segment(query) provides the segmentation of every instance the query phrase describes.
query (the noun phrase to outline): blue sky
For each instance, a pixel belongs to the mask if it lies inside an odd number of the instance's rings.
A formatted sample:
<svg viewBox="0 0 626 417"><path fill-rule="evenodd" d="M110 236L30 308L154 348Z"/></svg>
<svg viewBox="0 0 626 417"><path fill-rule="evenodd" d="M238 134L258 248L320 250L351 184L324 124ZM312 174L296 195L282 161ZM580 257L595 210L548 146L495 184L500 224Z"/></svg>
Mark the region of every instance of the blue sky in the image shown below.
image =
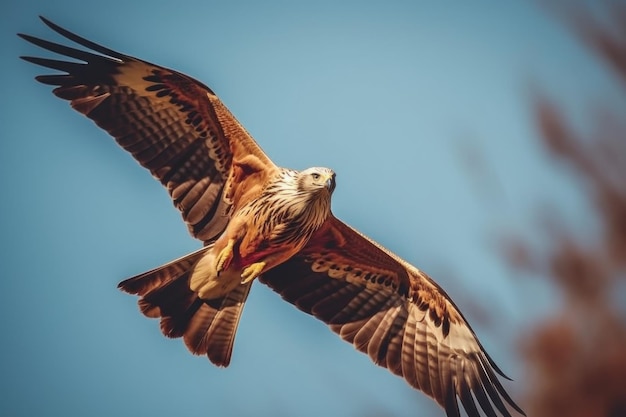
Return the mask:
<svg viewBox="0 0 626 417"><path fill-rule="evenodd" d="M59 40L36 17L40 14L81 35L116 50L187 73L210 85L276 163L298 169L314 166L331 166L339 176L332 209L336 215L432 275L448 292L469 318L487 350L516 381L507 385L513 393L523 391L525 376L514 347L515 340L555 302L548 288L519 281L498 255L497 237L506 231L532 236L535 208L546 199L557 202L566 222L587 233L589 211L563 166L547 158L539 145L530 110L531 87L539 84L563 102L584 130L585 99L599 97L624 106L613 79L558 20L530 1L506 5L488 0L453 6L434 1L338 2L294 2L36 1L11 1L0 4L1 93L4 103L0 126L0 172L2 179L0 314L2 353L0 360L0 415L15 416L50 415L128 416L137 415L374 416L384 412L397 416L444 415L432 402L346 344L322 324L300 312L259 283L254 286L241 323L230 368L216 369L204 358L188 354L181 341L162 338L156 322L140 315L134 298L115 289L120 280L152 268L197 248L161 186L87 119L76 113L32 78L45 71L16 58L20 55L39 55L39 51L14 35L18 32ZM482 153L480 176L467 167L466 149ZM489 313L493 326L484 326L478 317Z"/></svg>

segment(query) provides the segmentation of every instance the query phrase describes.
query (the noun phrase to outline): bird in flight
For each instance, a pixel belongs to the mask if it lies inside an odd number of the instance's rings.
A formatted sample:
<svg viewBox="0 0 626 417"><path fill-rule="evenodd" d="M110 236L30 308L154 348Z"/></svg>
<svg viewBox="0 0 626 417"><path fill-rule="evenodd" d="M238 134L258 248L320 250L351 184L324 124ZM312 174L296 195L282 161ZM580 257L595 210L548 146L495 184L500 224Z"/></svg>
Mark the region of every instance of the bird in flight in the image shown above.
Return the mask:
<svg viewBox="0 0 626 417"><path fill-rule="evenodd" d="M217 366L229 366L236 331L249 290L256 278L299 309L325 322L332 330L376 363L402 378L442 406L448 416L460 416L459 400L469 417L480 416L480 408L487 416L512 416L509 407L524 414L507 393L497 376L506 377L485 351L465 318L444 290L427 275L335 217L331 210L331 197L335 187L335 173L329 168L315 167L299 171L276 166L209 87L181 73L111 50L70 32L42 17L44 24L84 49L78 49L24 34L18 35L36 46L73 59L69 61L28 56L22 59L62 73L35 77L40 83L55 86L53 93L106 131L166 188L175 206L179 209L191 235L204 243L201 249L120 283L119 289L139 296L140 311L149 318L160 318L161 330L166 337L181 338L192 354L205 355Z"/></svg>

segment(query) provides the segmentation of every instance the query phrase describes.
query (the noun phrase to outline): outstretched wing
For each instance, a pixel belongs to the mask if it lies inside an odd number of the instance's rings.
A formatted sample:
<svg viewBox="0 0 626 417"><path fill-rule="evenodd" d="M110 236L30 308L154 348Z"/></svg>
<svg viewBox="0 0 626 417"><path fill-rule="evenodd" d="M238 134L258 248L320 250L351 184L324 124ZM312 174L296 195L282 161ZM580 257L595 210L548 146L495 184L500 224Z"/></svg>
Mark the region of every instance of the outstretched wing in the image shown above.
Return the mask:
<svg viewBox="0 0 626 417"><path fill-rule="evenodd" d="M228 221L231 206L238 206L250 197L276 168L246 131L209 88L191 77L108 49L67 31L42 17L43 22L56 32L91 51L80 50L20 33L22 38L40 47L82 62L59 60L25 56L24 60L66 73L35 77L42 83L57 86L52 92L60 98L69 100L73 108L91 119L115 138L117 142L166 187L175 205L179 209L193 236L206 242L215 238L224 228Z"/></svg>
<svg viewBox="0 0 626 417"><path fill-rule="evenodd" d="M503 388L496 374L504 376L484 350L467 322L445 292L425 274L335 218L331 216L300 253L288 261L264 274L260 280L279 293L284 299L328 324L332 330L366 354L377 364L404 378L410 385L432 397L445 409L448 416L459 416L458 398L470 417L479 416L479 406L489 416L496 416L495 407L503 416L511 416L504 402L523 414Z"/></svg>

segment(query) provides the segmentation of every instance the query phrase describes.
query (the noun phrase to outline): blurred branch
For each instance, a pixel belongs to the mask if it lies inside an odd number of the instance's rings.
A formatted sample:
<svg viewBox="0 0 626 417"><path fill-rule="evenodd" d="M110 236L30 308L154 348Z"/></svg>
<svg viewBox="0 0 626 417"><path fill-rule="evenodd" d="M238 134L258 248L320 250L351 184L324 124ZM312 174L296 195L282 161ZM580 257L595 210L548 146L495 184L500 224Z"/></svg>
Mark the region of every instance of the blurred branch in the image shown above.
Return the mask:
<svg viewBox="0 0 626 417"><path fill-rule="evenodd" d="M598 53L600 59L615 71L622 82L626 85L626 5L618 2L605 2L605 6L606 16L602 17L595 16L591 11L580 6L571 9L570 17L571 25L579 32L581 39L587 43L592 51ZM602 22L602 20L608 20L608 22Z"/></svg>
<svg viewBox="0 0 626 417"><path fill-rule="evenodd" d="M623 309L626 274L626 125L623 115L615 114L609 107L597 106L589 118L594 128L590 137L583 137L574 130L556 102L541 94L536 94L533 106L543 143L553 156L569 164L596 212L601 228L597 236L575 239L558 221L558 216L549 216L544 227L550 241L550 249L537 248L519 238L509 238L504 246L505 256L515 268L543 275L563 294L563 304L555 315L529 331L524 337L522 353L529 365L530 381L527 402L530 416L600 416L614 417L626 415L626 320ZM561 9L560 13L580 37L597 55L602 62L615 71L622 84L626 86L626 5L612 3L604 8L613 24L606 24L587 8L579 6Z"/></svg>

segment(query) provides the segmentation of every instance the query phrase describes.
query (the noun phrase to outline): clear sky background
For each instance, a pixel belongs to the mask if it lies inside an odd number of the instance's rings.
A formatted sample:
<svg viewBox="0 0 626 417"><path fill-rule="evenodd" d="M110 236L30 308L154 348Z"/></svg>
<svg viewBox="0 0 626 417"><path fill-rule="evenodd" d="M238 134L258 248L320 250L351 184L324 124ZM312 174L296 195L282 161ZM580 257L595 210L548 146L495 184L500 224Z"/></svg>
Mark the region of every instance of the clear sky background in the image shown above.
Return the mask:
<svg viewBox="0 0 626 417"><path fill-rule="evenodd" d="M565 222L587 232L589 211L565 168L544 155L530 112L531 86L540 85L564 103L583 130L586 99L598 97L621 104L614 80L559 20L532 2L477 1L466 4L429 1L342 2L232 1L8 1L0 4L0 93L3 109L0 115L0 235L2 274L0 278L0 416L305 416L444 415L433 402L359 353L316 320L300 312L259 283L253 287L240 327L230 368L218 370L203 357L190 356L181 341L162 337L157 322L140 315L134 298L115 289L120 280L152 268L197 248L163 188L100 130L32 78L47 71L17 59L18 55L38 55L42 52L15 36L17 32L60 40L36 18L40 14L81 35L109 47L194 76L212 88L277 164L299 169L327 165L338 173L333 208L336 215L430 274L448 291L469 319L489 353L516 382L505 384L514 394L523 392L526 377L514 346L520 336L556 302L547 287L519 280L500 257L496 242L501 233L533 234L536 209L546 198L559 204ZM477 170L470 168L467 152L483 154Z"/></svg>

